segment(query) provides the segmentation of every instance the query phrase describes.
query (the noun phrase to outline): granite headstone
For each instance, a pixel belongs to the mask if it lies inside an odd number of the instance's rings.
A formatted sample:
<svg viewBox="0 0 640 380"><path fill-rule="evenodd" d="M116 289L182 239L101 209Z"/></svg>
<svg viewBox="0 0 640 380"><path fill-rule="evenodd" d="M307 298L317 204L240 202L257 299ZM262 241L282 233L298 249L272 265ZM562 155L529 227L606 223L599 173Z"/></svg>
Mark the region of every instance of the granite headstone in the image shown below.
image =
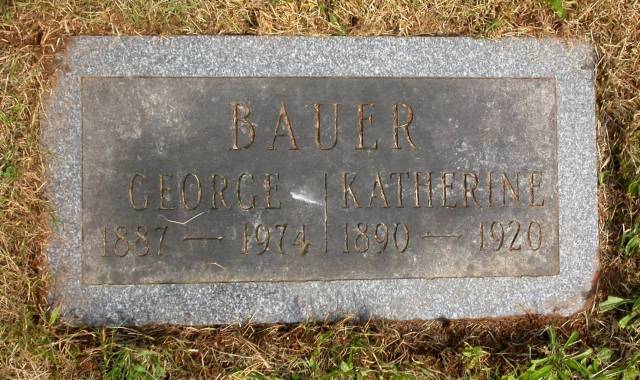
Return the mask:
<svg viewBox="0 0 640 380"><path fill-rule="evenodd" d="M281 38L276 37L77 37L61 56L43 121L43 141L47 148L48 192L55 208L54 233L46 251L51 275L49 301L61 307L63 317L71 323L140 325L150 323L205 324L240 322L291 322L348 316L398 319L474 318L537 314L568 315L580 310L589 300L598 265L597 169L593 61L590 47L582 42L545 39L476 40L467 38Z"/></svg>

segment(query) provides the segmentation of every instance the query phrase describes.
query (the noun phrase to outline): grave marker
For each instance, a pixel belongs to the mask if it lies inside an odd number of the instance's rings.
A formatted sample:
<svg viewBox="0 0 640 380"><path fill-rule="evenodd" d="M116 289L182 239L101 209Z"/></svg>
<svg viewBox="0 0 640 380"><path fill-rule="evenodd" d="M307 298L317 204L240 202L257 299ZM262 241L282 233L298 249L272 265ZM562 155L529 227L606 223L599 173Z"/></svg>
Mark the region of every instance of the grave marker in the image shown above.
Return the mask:
<svg viewBox="0 0 640 380"><path fill-rule="evenodd" d="M593 68L590 48L582 44L567 45L555 40L515 39L496 41L449 38L80 37L73 40L62 61L44 120L44 141L51 153L48 160L49 190L58 218L47 252L53 279L50 297L70 322L99 324L283 322L351 315L397 319L498 317L531 313L568 315L585 306L597 267L598 238Z"/></svg>

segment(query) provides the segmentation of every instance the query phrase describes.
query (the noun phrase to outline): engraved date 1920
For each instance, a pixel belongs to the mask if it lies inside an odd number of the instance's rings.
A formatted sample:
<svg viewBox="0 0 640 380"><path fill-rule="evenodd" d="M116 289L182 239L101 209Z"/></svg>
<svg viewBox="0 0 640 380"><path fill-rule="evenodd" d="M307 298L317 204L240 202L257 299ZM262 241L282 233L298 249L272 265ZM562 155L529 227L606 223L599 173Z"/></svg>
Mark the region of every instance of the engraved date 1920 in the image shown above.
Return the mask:
<svg viewBox="0 0 640 380"><path fill-rule="evenodd" d="M542 227L538 222L534 221L522 224L514 219L507 222L493 221L485 223L483 222L479 224L480 251L490 250L497 251L501 250L516 251L524 250L537 251L541 248L542 242Z"/></svg>

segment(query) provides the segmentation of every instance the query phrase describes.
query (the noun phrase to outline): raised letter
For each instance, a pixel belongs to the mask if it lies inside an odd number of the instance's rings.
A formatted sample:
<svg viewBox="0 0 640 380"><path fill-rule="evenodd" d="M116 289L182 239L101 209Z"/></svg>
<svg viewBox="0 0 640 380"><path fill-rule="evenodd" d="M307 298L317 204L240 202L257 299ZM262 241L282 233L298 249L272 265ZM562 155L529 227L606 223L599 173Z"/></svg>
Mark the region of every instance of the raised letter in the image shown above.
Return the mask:
<svg viewBox="0 0 640 380"><path fill-rule="evenodd" d="M176 208L176 206L166 205L165 206L165 201L169 201L165 198L165 195L169 195L171 193L171 189L166 186L165 182L165 178L169 179L173 178L173 175L160 175L159 177L160 189L160 200L159 209L162 210L172 210Z"/></svg>
<svg viewBox="0 0 640 380"><path fill-rule="evenodd" d="M449 182L448 183L447 176L450 175L452 180L456 179L455 178L455 173L453 172L442 172L441 176L442 194L442 207L455 208L457 204L457 202L456 202L452 205L447 203L447 189L453 190L453 184Z"/></svg>
<svg viewBox="0 0 640 380"><path fill-rule="evenodd" d="M255 125L250 122L249 117L251 114L251 110L249 106L244 104L235 103L231 103L230 105L232 109L232 146L231 150L236 150L245 149L251 146L255 139ZM243 146L238 145L238 121L248 132L249 136L249 141ZM239 118L239 109L243 110L244 114Z"/></svg>
<svg viewBox="0 0 640 380"><path fill-rule="evenodd" d="M328 150L333 149L336 145L338 141L338 123L339 103L333 103L334 109L334 137L333 141L330 146L323 147L321 141L321 127L320 129L321 121L320 111L322 103L313 104L315 111L315 121L316 119L315 127L316 135L315 139L317 147L321 150Z"/></svg>
<svg viewBox="0 0 640 380"><path fill-rule="evenodd" d="M488 192L488 205L489 207L493 207L493 191L492 172L490 171L488 172L487 172Z"/></svg>
<svg viewBox="0 0 640 380"><path fill-rule="evenodd" d="M216 209L218 208L217 203L218 205L218 197L220 198L220 202L223 207L228 209L229 207L224 197L224 192L227 188L228 184L227 178L222 175L215 174L211 176L212 189L211 208ZM218 191L216 181L217 177L221 179L222 188Z"/></svg>
<svg viewBox="0 0 640 380"><path fill-rule="evenodd" d="M502 204L503 207L506 207L506 199L507 185L511 192L513 201L515 205L518 205L520 196L519 191L519 183L518 174L516 171L516 182L515 189L509 180L505 172L503 172L501 178L503 191Z"/></svg>
<svg viewBox="0 0 640 380"><path fill-rule="evenodd" d="M464 187L464 207L468 207L468 195L471 194L471 198L475 207L479 206L478 205L475 192L476 192L478 185L478 178L476 174L472 173L464 173L463 185ZM472 178L473 182L470 190L469 188L467 180L468 177Z"/></svg>
<svg viewBox="0 0 640 380"><path fill-rule="evenodd" d="M414 192L415 203L414 208L421 208L420 197L420 187L427 187L427 192L428 198L427 207L429 208L433 207L432 200L433 196L432 181L432 172L425 173L421 172L415 172L415 194ZM420 184L420 175L427 174L424 185Z"/></svg>
<svg viewBox="0 0 640 380"><path fill-rule="evenodd" d="M200 205L202 197L202 191L201 184L199 179L196 175L191 173L187 173L183 178L182 183L181 190L180 188L182 204L186 210L194 210ZM187 201L186 192L187 182L188 178L193 178L196 189L196 202L194 206L190 206Z"/></svg>
<svg viewBox="0 0 640 380"><path fill-rule="evenodd" d="M342 208L348 208L347 195L348 194L350 195L355 206L355 208L359 208L361 207L358 201L351 188L352 185L356 178L356 176L354 173L353 177L349 183L347 183L347 178L349 173L345 172L343 172L343 204Z"/></svg>
<svg viewBox="0 0 640 380"><path fill-rule="evenodd" d="M273 140L271 145L266 149L271 150L276 150L275 145L277 137L289 136L290 146L289 150L297 150L299 149L294 135L292 129L291 123L288 116L286 108L284 102L281 102L278 120L274 129L273 134ZM283 122L283 120L286 131L279 132L280 126Z"/></svg>
<svg viewBox="0 0 640 380"><path fill-rule="evenodd" d="M249 173L241 173L238 179L236 189L236 196L240 209L247 210L255 208L256 204L256 199L255 195L252 196L251 201L251 205L248 206L243 203L241 193L242 193L241 188L242 183L244 177L248 177L251 181L251 183L254 183L253 175Z"/></svg>
<svg viewBox="0 0 640 380"><path fill-rule="evenodd" d="M401 149L398 142L398 132L401 127L406 133L407 140L410 146L415 149L416 147L410 135L409 127L413 120L413 110L409 105L400 103L402 104L399 105L406 109L407 113L407 119L405 123L401 125L398 125L399 121L398 108L398 104L394 104L392 108L393 110L393 134L394 142L393 149Z"/></svg>
<svg viewBox="0 0 640 380"><path fill-rule="evenodd" d="M402 176L405 175L409 178L410 174L409 172L393 172L389 175L391 180L392 180L394 175L396 175L396 201L397 199L396 206L398 208L402 208L404 207L403 203L404 193L402 180Z"/></svg>
<svg viewBox="0 0 640 380"><path fill-rule="evenodd" d="M263 185L265 190L266 196L265 195L266 204L265 209L281 209L281 203L279 200L277 206L272 205L272 191L274 192L278 190L277 182L279 179L279 173L272 174L270 173L266 173ZM275 179L274 183L272 183L272 178L276 178Z"/></svg>
<svg viewBox="0 0 640 380"><path fill-rule="evenodd" d="M542 180L542 171L532 171L529 176L529 207L540 207L544 206L544 197L540 203L535 203L535 189L540 188ZM538 182L535 181L535 175L539 175Z"/></svg>
<svg viewBox="0 0 640 380"><path fill-rule="evenodd" d="M128 191L129 197L129 202L131 206L134 210L145 210L148 206L148 195L146 191L143 191L144 196L143 197L143 206L137 206L134 197L134 186L137 178L140 178L143 185L146 183L146 178L143 174L135 173L131 179L129 185Z"/></svg>
<svg viewBox="0 0 640 380"><path fill-rule="evenodd" d="M368 208L373 208L373 200L379 197L382 199L384 208L389 208L389 206L386 195L384 191L384 187L381 182L381 178L379 172L375 178L372 190L370 195ZM378 191L375 190L378 189Z"/></svg>
<svg viewBox="0 0 640 380"><path fill-rule="evenodd" d="M362 150L369 149L374 150L378 148L378 142L377 138L372 146L364 147L364 130L365 124L364 125L365 118L368 122L369 126L371 126L373 121L371 113L367 116L364 115L364 107L370 106L373 107L373 104L363 104L361 103L357 105L358 123L358 143L356 147L357 150Z"/></svg>

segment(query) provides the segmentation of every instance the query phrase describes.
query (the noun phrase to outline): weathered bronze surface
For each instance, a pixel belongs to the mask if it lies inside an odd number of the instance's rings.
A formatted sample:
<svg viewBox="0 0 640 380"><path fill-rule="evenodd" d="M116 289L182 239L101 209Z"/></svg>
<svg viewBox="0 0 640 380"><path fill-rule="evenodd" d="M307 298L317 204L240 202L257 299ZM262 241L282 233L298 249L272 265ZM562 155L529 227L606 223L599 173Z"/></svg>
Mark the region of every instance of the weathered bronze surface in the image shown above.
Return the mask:
<svg viewBox="0 0 640 380"><path fill-rule="evenodd" d="M324 78L213 78L83 77L82 82L82 279L85 284L128 284L322 280L553 275L559 272L555 83L552 79Z"/></svg>

